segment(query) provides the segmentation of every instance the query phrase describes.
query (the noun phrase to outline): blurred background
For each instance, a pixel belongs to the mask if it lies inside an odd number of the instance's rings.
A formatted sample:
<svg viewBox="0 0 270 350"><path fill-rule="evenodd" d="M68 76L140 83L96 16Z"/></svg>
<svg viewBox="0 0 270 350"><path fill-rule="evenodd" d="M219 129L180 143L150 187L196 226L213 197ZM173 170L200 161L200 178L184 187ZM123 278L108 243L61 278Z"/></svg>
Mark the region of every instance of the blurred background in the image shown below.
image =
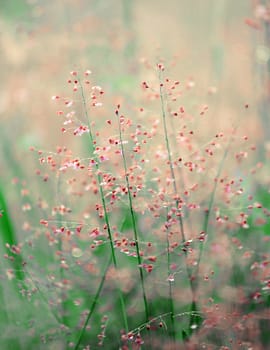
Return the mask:
<svg viewBox="0 0 270 350"><path fill-rule="evenodd" d="M104 85L115 94L136 94L140 82L147 79L147 72L141 63L143 59L149 61L154 67L158 57L162 57L169 63L174 62L174 77L181 80L191 77L198 83L198 93L204 96L211 87L218 93L215 98L216 118L223 120L245 118L260 137L268 137L267 133L266 96L269 92L268 74L269 58L269 25L266 1L238 0L171 0L167 2L152 0L142 1L114 0L110 1L96 0L59 0L54 1L22 0L1 0L0 9L2 86L0 99L1 129L12 137L13 146L22 152L30 144L50 145L55 142L51 136L55 129L55 119L51 109L50 96L57 93L66 81L68 72L75 68L91 69L100 85ZM249 112L244 110L245 103L249 105Z"/></svg>

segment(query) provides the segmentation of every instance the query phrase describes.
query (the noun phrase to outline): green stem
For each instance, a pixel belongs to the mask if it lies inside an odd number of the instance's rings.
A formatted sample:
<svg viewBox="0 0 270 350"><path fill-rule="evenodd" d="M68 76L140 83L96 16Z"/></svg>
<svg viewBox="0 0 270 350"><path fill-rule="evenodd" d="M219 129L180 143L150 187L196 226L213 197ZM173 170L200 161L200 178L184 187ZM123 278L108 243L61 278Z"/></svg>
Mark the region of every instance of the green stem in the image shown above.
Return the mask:
<svg viewBox="0 0 270 350"><path fill-rule="evenodd" d="M171 271L170 267L171 263L171 257L169 249L170 249L168 235L167 236L167 264L168 274L169 292L169 303L170 315L172 330L172 338L174 345L175 343L175 334L176 336L175 327L175 313L174 309L173 292L173 286L172 282L174 282L170 280Z"/></svg>
<svg viewBox="0 0 270 350"><path fill-rule="evenodd" d="M208 230L210 214L214 204L215 195L217 190L218 180L222 171L225 160L227 157L229 150L230 145L232 141L232 137L231 137L226 148L222 158L220 162L218 170L215 178L215 182L209 201L208 207L206 212L205 215L203 226L203 231L206 237ZM204 249L204 242L202 242L200 246L199 255L197 262L195 274L194 273L196 284L196 288L198 288L198 279L200 264L202 257Z"/></svg>
<svg viewBox="0 0 270 350"><path fill-rule="evenodd" d="M171 154L171 150L169 141L167 124L166 119L165 104L163 92L163 82L161 78L161 72L159 72L160 90L160 96L162 112L162 116L163 126L165 141L167 152L169 163L170 171L173 182L173 187L174 193L176 197L175 203L177 208L178 213L181 214L179 207L180 202L177 198L178 192L176 182L176 178L173 166L172 158ZM182 243L185 243L186 239L185 237L183 221L181 215L178 216L178 217L182 239Z"/></svg>
<svg viewBox="0 0 270 350"><path fill-rule="evenodd" d="M138 263L139 267L140 280L142 289L144 304L146 321L150 320L149 319L149 308L146 295L144 277L143 273L143 269L141 265L142 263L139 246L138 235L137 227L136 222L133 205L132 197L130 189L129 174L127 168L127 164L125 152L123 144L122 132L119 117L118 118L118 125L120 141L120 145L122 156L125 174L126 188L127 186L129 205L131 216L134 235L135 246L137 258ZM116 113L117 117L118 115L118 110Z"/></svg>
<svg viewBox="0 0 270 350"><path fill-rule="evenodd" d="M171 153L171 149L168 135L168 131L166 119L165 104L163 90L164 83L163 83L161 74L161 70L159 70L159 75L160 97L162 112L163 129L168 158L171 176L172 177L174 194L176 199L175 198L175 203L178 215L178 221L181 234L182 242L183 245L186 241L186 237L185 236L183 220L181 214L182 214L180 209L179 211L179 206L180 202L178 198L178 191L176 183L176 178L173 166L172 158ZM191 290L194 298L195 288L191 270L188 265L187 260L187 252L188 251L184 250L186 264L186 269L190 285Z"/></svg>
<svg viewBox="0 0 270 350"><path fill-rule="evenodd" d="M107 228L110 245L112 257L113 264L116 270L117 268L117 262L114 245L113 240L112 232L109 219L108 211L105 199L105 197L102 185L102 180L99 167L99 158L95 155L94 150L95 150L94 141L91 125L90 118L88 112L87 106L86 105L86 101L83 87L79 78L79 83L84 110L87 121L89 131L88 136L89 134L91 151L93 155L97 172L97 176L99 188L100 198L101 196L102 205L104 213L104 217ZM126 332L128 332L128 324L125 304L122 291L119 287L117 287L119 295L120 300L123 319L124 325Z"/></svg>
<svg viewBox="0 0 270 350"><path fill-rule="evenodd" d="M68 323L68 319L66 313L66 309L64 300L65 298L65 294L61 289L61 311L60 311L62 323L63 325L67 326ZM60 188L61 182L60 173L58 173L58 176L56 186L56 201L59 206L62 204L60 198ZM56 224L59 229L62 225L62 219L61 215L57 212L56 219ZM63 236L59 235L57 246L58 251L62 251L62 237ZM61 283L64 279L64 271L60 263L59 275Z"/></svg>
<svg viewBox="0 0 270 350"><path fill-rule="evenodd" d="M82 329L81 330L75 346L74 349L74 350L78 350L83 336L86 330L86 328L88 324L95 309L97 303L99 299L106 277L107 272L111 264L112 259L112 255L109 260L103 273L103 275L96 293L89 312L86 319Z"/></svg>

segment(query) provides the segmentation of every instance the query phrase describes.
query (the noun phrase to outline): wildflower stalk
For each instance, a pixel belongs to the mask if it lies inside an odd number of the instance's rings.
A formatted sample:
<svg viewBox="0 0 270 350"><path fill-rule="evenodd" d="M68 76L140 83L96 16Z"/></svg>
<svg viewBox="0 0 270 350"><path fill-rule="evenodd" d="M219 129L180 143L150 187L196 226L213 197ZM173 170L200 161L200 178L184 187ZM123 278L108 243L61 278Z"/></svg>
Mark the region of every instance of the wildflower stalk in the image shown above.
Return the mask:
<svg viewBox="0 0 270 350"><path fill-rule="evenodd" d="M142 324L138 327L130 331L131 333L136 334L140 333L142 331L147 328L148 325L154 324L158 321L160 321L166 324L164 320L167 318L171 317L171 312L166 312L168 313L161 314L153 318L151 318L151 320ZM187 311L181 313L175 314L175 318L179 318L179 319L185 316L194 317L200 317L201 315L201 313L197 311Z"/></svg>
<svg viewBox="0 0 270 350"><path fill-rule="evenodd" d="M66 316L66 309L64 301L65 297L65 293L61 290L61 312L60 310L61 316L61 320L63 325L67 326L68 322L68 318ZM60 188L61 182L60 173L58 173L58 175L56 187L56 195L57 205L61 206L60 195ZM59 212L58 211L56 215L56 220L57 226L59 229L62 225L62 218ZM61 263L60 265L59 276L60 278L61 284L64 279L64 270L61 266ZM62 238L60 234L57 245L57 247L58 251L62 251Z"/></svg>
<svg viewBox="0 0 270 350"><path fill-rule="evenodd" d="M90 309L83 326L78 337L74 350L78 350L83 336L86 330L86 328L92 316L98 301L105 281L107 272L111 264L112 260L112 255L111 255L104 271L98 288L93 301Z"/></svg>
<svg viewBox="0 0 270 350"><path fill-rule="evenodd" d="M162 112L163 129L168 158L171 176L173 184L173 189L175 197L175 203L177 211L178 216L178 220L181 236L183 246L186 241L186 237L185 236L183 220L181 214L181 210L179 210L179 206L180 202L178 198L178 191L176 183L176 178L173 165L171 153L171 149L168 135L168 131L166 118L165 105L163 89L163 82L162 80L161 69L159 69L159 81L160 97ZM192 277L192 273L187 263L187 252L185 249L184 251L186 262L186 269L190 285L191 290L193 295L193 299L195 296L195 289L194 282Z"/></svg>
<svg viewBox="0 0 270 350"><path fill-rule="evenodd" d="M171 150L168 135L168 131L166 119L165 104L163 90L163 83L161 77L161 73L159 73L160 87L160 96L162 111L162 117L164 134L166 146L168 157L171 176L173 181L173 185L174 193L177 197L178 193L176 182L176 180L171 154ZM183 221L181 216L179 216L180 229L183 243L186 241L184 230ZM176 199L176 204L178 210L179 205L179 201L180 200Z"/></svg>
<svg viewBox="0 0 270 350"><path fill-rule="evenodd" d="M139 269L140 279L143 296L146 322L147 321L149 320L149 308L147 299L146 295L144 277L143 273L142 262L140 254L139 244L138 237L138 232L136 222L133 205L132 197L130 189L129 175L127 167L127 164L125 152L123 144L122 131L121 126L120 119L118 116L118 110L115 111L118 121L118 125L121 151L123 162L125 174L126 188L127 186L129 205L130 211L133 229L135 245L136 252Z"/></svg>
<svg viewBox="0 0 270 350"><path fill-rule="evenodd" d="M217 188L218 180L222 171L225 160L227 157L232 139L231 137L227 145L224 153L219 165L215 179L215 183L210 197L207 210L205 214L203 225L203 231L205 236L207 236L208 232L209 220L211 211L212 211L213 206L216 192ZM194 273L196 284L196 290L198 287L198 278L200 266L200 264L202 257L204 249L204 242L202 242L200 246L198 259L197 262L195 274Z"/></svg>
<svg viewBox="0 0 270 350"><path fill-rule="evenodd" d="M167 264L168 274L169 292L169 306L171 323L172 331L171 330L172 338L172 339L175 344L175 333L176 335L175 328L175 315L174 308L173 291L173 287L172 282L174 282L170 279L171 271L170 267L171 263L171 259L168 235L167 236Z"/></svg>
<svg viewBox="0 0 270 350"><path fill-rule="evenodd" d="M118 267L113 240L112 232L110 224L108 212L103 189L102 184L102 179L99 167L99 160L95 153L94 140L91 125L90 118L88 112L87 106L86 105L86 101L83 88L80 80L78 80L80 88L83 105L84 111L87 121L89 131L88 133L90 141L90 147L91 147L90 151L94 158L95 166L97 173L97 178L99 187L99 191L102 203L104 214L105 224L106 224L109 240L112 257L112 261L116 271ZM124 325L126 332L128 332L128 324L125 304L123 294L120 288L117 286L120 301L122 314Z"/></svg>

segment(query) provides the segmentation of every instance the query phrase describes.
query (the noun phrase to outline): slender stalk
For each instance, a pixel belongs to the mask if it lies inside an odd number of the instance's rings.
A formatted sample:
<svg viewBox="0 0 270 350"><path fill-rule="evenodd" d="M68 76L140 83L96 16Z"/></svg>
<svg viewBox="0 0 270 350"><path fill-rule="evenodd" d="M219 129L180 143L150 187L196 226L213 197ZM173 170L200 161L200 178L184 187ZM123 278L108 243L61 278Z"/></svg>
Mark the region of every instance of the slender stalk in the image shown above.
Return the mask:
<svg viewBox="0 0 270 350"><path fill-rule="evenodd" d="M102 180L99 167L99 161L98 157L94 154L95 149L94 142L90 119L88 112L87 106L86 105L86 101L83 88L80 79L78 81L79 83L84 111L87 121L89 131L88 133L90 141L90 145L91 149L90 150L93 155L97 172L97 176L99 188L100 198L101 196L102 205L104 213L104 217L108 233L111 251L112 257L112 262L116 270L117 268L117 262L114 245L113 240L112 232L109 219L108 211L105 199L103 188L101 184ZM124 325L126 332L128 332L128 324L125 304L123 294L120 288L117 287L119 295L122 313Z"/></svg>
<svg viewBox="0 0 270 350"><path fill-rule="evenodd" d="M76 343L74 350L78 350L83 336L86 330L86 328L88 324L95 309L97 303L99 299L106 277L107 272L111 264L112 260L112 256L111 256L108 262L104 271L98 288L93 301L90 309L84 324L81 330Z"/></svg>
<svg viewBox="0 0 270 350"><path fill-rule="evenodd" d="M165 105L163 89L163 84L164 86L162 79L161 70L159 70L159 75L160 97L162 112L163 129L168 158L170 171L172 179L175 198L175 203L178 215L178 221L181 234L182 242L183 245L186 241L186 237L185 236L183 220L181 214L182 214L180 209L179 211L179 206L180 202L178 198L178 191L176 183L176 178L173 165L171 153L171 149L168 135L168 131L166 118ZM186 263L186 269L190 285L191 290L193 295L193 299L195 296L195 288L194 281L192 275L191 269L189 267L187 263L187 252L185 249L184 251Z"/></svg>
<svg viewBox="0 0 270 350"><path fill-rule="evenodd" d="M150 324L155 324L156 321L161 320L159 321L164 321L165 318L170 317L171 317L171 312L166 312L168 313L161 314L153 318L149 321L140 325L140 326L130 331L130 332L134 334L139 333L143 330ZM188 311L176 314L175 313L175 318L180 318L186 316L193 316L200 317L201 315L201 313L196 311L197 312L191 311Z"/></svg>
<svg viewBox="0 0 270 350"><path fill-rule="evenodd" d="M175 328L175 313L174 309L173 292L173 281L170 279L171 271L170 267L171 263L171 257L169 249L170 249L168 235L167 236L167 266L168 274L169 292L169 303L170 315L172 331L171 331L173 343L175 343L176 339L175 338L176 333Z"/></svg>
<svg viewBox="0 0 270 350"><path fill-rule="evenodd" d="M228 143L222 158L219 164L219 166L215 179L216 179L209 201L208 207L206 212L205 215L203 226L203 231L206 236L208 232L208 230L210 214L212 210L214 203L215 196L217 188L218 181L217 181L220 176L225 160L227 157L229 151L230 145L232 141L232 137L231 137ZM200 244L199 254L197 262L195 274L194 273L196 284L196 288L198 288L198 279L200 264L202 257L204 249L204 242L202 242L201 246Z"/></svg>
<svg viewBox="0 0 270 350"><path fill-rule="evenodd" d="M163 126L165 141L168 157L171 176L173 181L173 185L174 193L177 197L178 192L176 182L176 178L173 166L172 158L171 153L171 149L168 135L168 131L166 119L165 104L163 90L163 83L161 77L161 72L159 72L160 90L160 96L162 112L162 116ZM183 244L186 240L184 230L184 228L183 221L181 216L179 216L180 232L181 232L182 240ZM176 196L176 200L175 202L178 212L179 202L179 201Z"/></svg>
<svg viewBox="0 0 270 350"><path fill-rule="evenodd" d="M61 289L61 314L62 324L67 325L68 321L68 318L66 318L66 310L64 302L65 296L64 292ZM57 205L61 205L62 204L60 200L60 188L61 182L60 173L58 173L57 181L56 186L56 197ZM57 212L56 217L56 224L59 229L62 225L62 219L61 215ZM61 282L61 284L64 279L64 270L61 266L61 264L60 263L59 275ZM59 236L57 246L58 251L62 251L62 238L60 234Z"/></svg>
<svg viewBox="0 0 270 350"><path fill-rule="evenodd" d="M149 308L146 295L144 277L143 273L143 269L141 265L142 263L139 246L138 236L138 232L135 217L133 205L132 197L130 189L129 175L127 167L127 164L125 152L123 144L122 132L121 125L119 117L118 118L118 127L119 131L120 145L123 162L125 174L126 188L127 186L129 205L131 216L134 235L135 245L137 257L139 268L140 280L142 289L144 304L146 321L150 320L149 319ZM118 117L118 111L117 109L116 114Z"/></svg>

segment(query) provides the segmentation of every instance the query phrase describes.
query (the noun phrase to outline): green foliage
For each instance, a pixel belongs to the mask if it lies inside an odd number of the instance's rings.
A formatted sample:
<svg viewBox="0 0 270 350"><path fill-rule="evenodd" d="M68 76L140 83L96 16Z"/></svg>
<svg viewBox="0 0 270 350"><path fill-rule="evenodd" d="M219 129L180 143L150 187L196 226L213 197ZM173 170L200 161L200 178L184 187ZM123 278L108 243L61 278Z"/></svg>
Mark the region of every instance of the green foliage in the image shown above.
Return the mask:
<svg viewBox="0 0 270 350"><path fill-rule="evenodd" d="M1 215L0 222L0 232L2 247L3 247L2 251L6 251L5 245L7 244L11 247L17 247L18 243L15 230L13 226L12 219L10 216L8 207L4 193L3 189L0 184L0 211ZM13 253L11 254L14 258L12 265L17 281L23 281L24 279L23 267L23 263L21 255Z"/></svg>

